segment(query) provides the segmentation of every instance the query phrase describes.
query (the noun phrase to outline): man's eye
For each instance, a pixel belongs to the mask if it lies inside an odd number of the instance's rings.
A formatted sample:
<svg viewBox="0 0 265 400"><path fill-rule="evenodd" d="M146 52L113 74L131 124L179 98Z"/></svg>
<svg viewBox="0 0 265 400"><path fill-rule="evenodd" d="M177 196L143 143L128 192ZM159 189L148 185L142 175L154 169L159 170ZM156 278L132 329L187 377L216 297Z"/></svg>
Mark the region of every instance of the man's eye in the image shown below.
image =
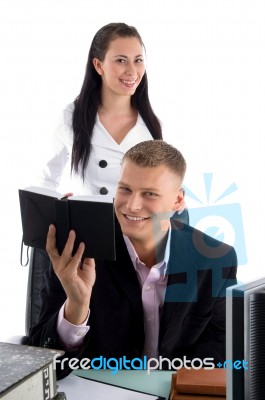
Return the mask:
<svg viewBox="0 0 265 400"><path fill-rule="evenodd" d="M128 192L131 190L129 188L125 187L119 187L119 190L124 192Z"/></svg>
<svg viewBox="0 0 265 400"><path fill-rule="evenodd" d="M148 197L155 197L158 195L156 193L150 192L145 192L145 195Z"/></svg>

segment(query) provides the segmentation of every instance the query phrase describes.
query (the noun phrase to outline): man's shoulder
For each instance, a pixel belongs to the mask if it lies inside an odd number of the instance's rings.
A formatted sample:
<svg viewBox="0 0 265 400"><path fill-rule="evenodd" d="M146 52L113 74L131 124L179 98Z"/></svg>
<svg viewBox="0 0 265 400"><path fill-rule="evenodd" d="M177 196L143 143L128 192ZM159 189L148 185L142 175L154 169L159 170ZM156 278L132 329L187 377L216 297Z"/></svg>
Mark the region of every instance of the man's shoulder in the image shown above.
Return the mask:
<svg viewBox="0 0 265 400"><path fill-rule="evenodd" d="M217 246L221 244L223 244L231 248L232 246L229 245L215 238L196 228L190 225L185 224L181 221L180 221L173 218L171 220L171 228L172 232L177 234L176 237L180 236L184 239L191 240L195 240L193 239L197 237L202 238L208 243L214 245L212 246ZM173 236L174 238L174 233Z"/></svg>
<svg viewBox="0 0 265 400"><path fill-rule="evenodd" d="M177 220L171 219L171 227L172 231L171 235L171 239L173 246L185 248L189 250L189 254L191 254L205 258L218 259L223 258L229 256L236 258L235 250L232 246L213 237L189 225L183 223Z"/></svg>

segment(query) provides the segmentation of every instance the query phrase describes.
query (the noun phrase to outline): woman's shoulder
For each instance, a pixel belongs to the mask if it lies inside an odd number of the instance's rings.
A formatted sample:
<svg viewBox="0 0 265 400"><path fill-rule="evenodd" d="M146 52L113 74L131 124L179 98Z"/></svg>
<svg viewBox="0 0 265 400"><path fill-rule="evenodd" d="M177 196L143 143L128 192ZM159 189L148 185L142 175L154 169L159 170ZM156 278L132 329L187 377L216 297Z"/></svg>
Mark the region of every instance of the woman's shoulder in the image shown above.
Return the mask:
<svg viewBox="0 0 265 400"><path fill-rule="evenodd" d="M72 125L73 114L74 108L74 102L67 104L65 108L63 110L63 123L71 127Z"/></svg>
<svg viewBox="0 0 265 400"><path fill-rule="evenodd" d="M59 141L61 143L67 144L67 146L71 146L72 144L73 136L72 127L72 123L74 107L74 103L69 103L64 107L60 113L57 118L57 121L55 122L54 135L54 140Z"/></svg>

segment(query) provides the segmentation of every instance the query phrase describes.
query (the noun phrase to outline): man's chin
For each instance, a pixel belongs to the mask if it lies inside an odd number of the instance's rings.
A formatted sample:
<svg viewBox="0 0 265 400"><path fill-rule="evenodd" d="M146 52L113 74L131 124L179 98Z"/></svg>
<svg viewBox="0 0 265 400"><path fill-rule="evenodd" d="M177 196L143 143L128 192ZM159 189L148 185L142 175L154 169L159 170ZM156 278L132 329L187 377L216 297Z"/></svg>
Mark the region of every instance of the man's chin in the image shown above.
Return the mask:
<svg viewBox="0 0 265 400"><path fill-rule="evenodd" d="M136 227L128 227L123 225L125 224L120 224L121 226L122 233L131 239L136 240L142 240L142 238L147 235L142 234L144 233L138 230L140 229Z"/></svg>

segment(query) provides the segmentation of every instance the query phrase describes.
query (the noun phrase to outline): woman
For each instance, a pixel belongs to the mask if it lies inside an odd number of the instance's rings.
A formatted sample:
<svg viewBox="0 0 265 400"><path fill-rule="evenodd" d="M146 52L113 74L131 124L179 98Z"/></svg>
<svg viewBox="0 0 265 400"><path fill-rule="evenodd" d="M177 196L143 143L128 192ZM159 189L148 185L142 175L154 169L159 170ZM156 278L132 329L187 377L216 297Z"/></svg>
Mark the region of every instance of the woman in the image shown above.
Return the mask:
<svg viewBox="0 0 265 400"><path fill-rule="evenodd" d="M124 154L128 149L140 142L152 139L162 139L162 131L160 123L153 111L148 96L148 85L144 57L144 44L136 28L122 23L110 23L99 30L92 41L89 53L85 77L80 93L73 103L67 106L63 114L63 119L54 137L54 153L44 169L43 174L37 184L52 189L56 189L60 183L63 172L71 156L71 186L70 190L76 194L107 195L114 196L119 175L121 161ZM183 213L181 219L187 218L187 213Z"/></svg>
<svg viewBox="0 0 265 400"><path fill-rule="evenodd" d="M162 132L160 123L153 111L148 96L148 86L144 58L144 47L141 37L135 28L122 23L110 23L99 30L93 39L89 53L85 77L81 91L75 101L64 110L63 120L55 134L54 142L54 154L45 167L40 184L49 188L56 189L60 183L62 174L71 154L71 163L72 181L78 181L78 188L69 188L77 194L89 194L114 195L120 168L120 163L124 153L131 147L139 142L152 139L162 139Z"/></svg>

